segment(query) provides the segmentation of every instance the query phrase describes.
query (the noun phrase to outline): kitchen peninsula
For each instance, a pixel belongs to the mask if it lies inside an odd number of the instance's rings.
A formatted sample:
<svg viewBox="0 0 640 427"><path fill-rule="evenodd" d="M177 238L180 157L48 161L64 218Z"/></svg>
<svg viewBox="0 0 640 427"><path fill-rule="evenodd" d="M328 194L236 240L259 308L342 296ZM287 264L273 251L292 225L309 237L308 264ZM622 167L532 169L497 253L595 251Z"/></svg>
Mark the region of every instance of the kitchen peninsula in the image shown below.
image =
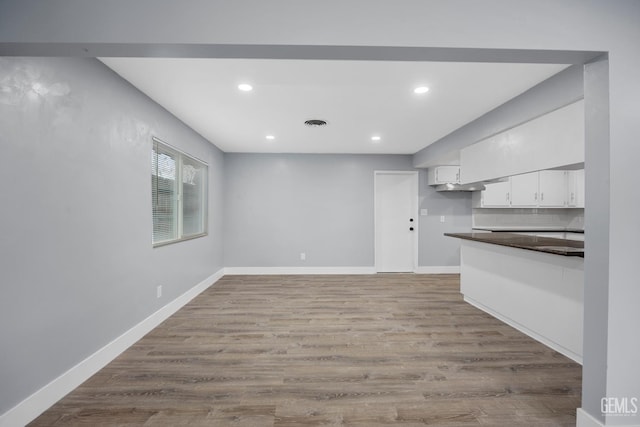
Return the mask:
<svg viewBox="0 0 640 427"><path fill-rule="evenodd" d="M461 291L466 301L581 364L582 362L583 318L584 242L580 241L547 237L531 236L513 233L474 232L470 233L446 233L444 235L461 239Z"/></svg>

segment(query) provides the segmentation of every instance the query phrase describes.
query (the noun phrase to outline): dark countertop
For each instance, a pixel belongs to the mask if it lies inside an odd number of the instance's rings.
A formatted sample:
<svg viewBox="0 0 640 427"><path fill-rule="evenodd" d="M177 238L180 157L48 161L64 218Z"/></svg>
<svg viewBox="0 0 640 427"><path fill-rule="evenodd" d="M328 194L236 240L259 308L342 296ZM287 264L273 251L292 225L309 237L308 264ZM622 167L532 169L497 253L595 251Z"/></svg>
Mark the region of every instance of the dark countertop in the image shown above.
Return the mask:
<svg viewBox="0 0 640 427"><path fill-rule="evenodd" d="M472 232L470 233L444 233L445 236L486 243L535 251L566 256L571 256L584 257L584 242L580 241L556 238L531 236L505 232L496 233L480 232Z"/></svg>
<svg viewBox="0 0 640 427"><path fill-rule="evenodd" d="M576 229L561 227L547 227L543 226L539 227L513 227L509 226L491 227L483 227L474 227L473 230L481 230L499 232L556 232L579 233L584 234L584 229Z"/></svg>

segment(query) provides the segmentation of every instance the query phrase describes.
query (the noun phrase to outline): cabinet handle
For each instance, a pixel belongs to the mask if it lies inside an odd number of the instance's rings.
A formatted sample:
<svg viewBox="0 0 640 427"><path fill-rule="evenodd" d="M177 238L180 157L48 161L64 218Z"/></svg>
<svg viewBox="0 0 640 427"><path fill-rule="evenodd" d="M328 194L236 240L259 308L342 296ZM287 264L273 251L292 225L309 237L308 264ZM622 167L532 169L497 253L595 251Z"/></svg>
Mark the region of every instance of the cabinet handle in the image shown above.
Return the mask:
<svg viewBox="0 0 640 427"><path fill-rule="evenodd" d="M540 198L541 196L540 200L543 201L544 199L544 193L540 193Z"/></svg>
<svg viewBox="0 0 640 427"><path fill-rule="evenodd" d="M573 201L575 196L575 195L572 191L571 193L571 198L570 196L571 201Z"/></svg>
<svg viewBox="0 0 640 427"><path fill-rule="evenodd" d="M506 201L509 201L510 194L508 191L506 194Z"/></svg>
<svg viewBox="0 0 640 427"><path fill-rule="evenodd" d="M534 200L536 200L537 202L538 195L537 191L535 194L534 192Z"/></svg>
<svg viewBox="0 0 640 427"><path fill-rule="evenodd" d="M457 172L456 175L456 183L459 183L460 181L460 172Z"/></svg>

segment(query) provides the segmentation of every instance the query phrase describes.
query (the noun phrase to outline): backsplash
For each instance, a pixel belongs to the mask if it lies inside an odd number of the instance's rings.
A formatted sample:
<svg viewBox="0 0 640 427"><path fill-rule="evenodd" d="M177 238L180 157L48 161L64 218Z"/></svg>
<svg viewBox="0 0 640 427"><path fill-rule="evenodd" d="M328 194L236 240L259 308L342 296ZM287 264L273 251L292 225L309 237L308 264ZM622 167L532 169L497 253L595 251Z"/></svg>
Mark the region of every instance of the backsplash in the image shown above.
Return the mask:
<svg viewBox="0 0 640 427"><path fill-rule="evenodd" d="M472 227L559 227L582 230L584 229L584 209L568 209L522 208L476 208L472 210Z"/></svg>

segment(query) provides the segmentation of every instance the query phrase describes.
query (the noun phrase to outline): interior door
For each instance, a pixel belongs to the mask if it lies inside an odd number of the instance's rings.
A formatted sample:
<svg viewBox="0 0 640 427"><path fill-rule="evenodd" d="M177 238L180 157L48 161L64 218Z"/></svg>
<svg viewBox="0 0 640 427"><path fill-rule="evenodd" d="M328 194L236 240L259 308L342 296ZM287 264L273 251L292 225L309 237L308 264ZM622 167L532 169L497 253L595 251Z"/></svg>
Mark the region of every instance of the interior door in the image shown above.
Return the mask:
<svg viewBox="0 0 640 427"><path fill-rule="evenodd" d="M417 264L417 230L418 172L376 172L375 177L375 264L377 272L414 272Z"/></svg>

